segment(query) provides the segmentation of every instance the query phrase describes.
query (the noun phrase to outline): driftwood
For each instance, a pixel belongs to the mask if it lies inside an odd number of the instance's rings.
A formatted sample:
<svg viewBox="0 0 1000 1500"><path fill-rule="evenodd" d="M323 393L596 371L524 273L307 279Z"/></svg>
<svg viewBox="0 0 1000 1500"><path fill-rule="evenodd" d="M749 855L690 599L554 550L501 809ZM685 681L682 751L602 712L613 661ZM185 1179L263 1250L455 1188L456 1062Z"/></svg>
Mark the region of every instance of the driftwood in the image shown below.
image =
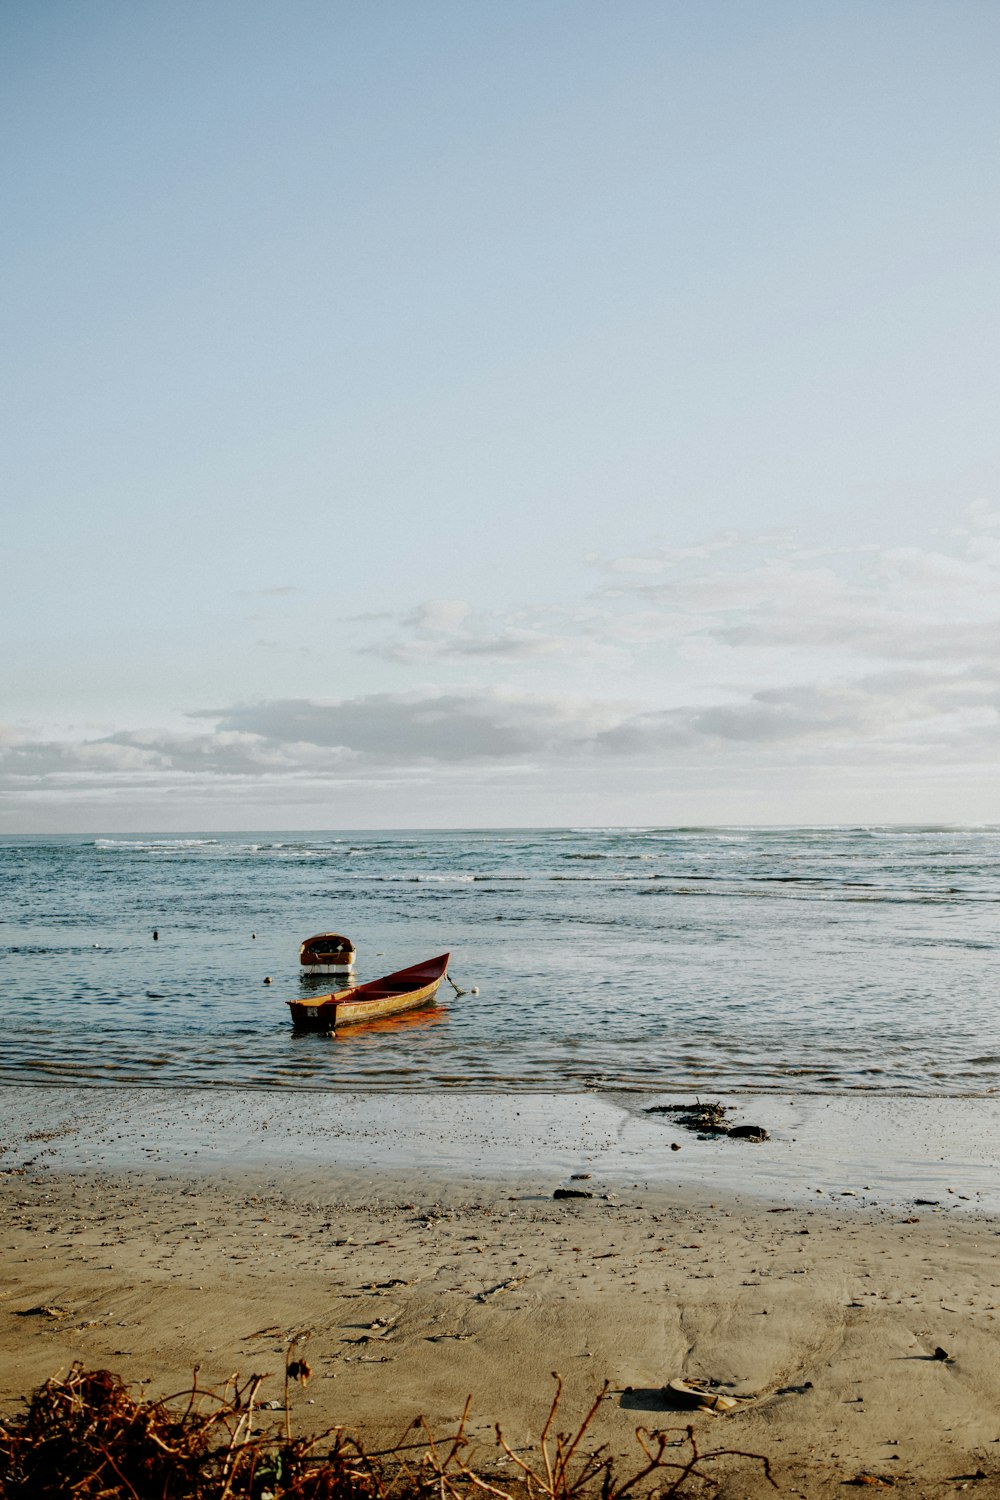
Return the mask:
<svg viewBox="0 0 1000 1500"><path fill-rule="evenodd" d="M554 1430L562 1396L561 1378L531 1461L509 1445L498 1425L494 1431L507 1473L467 1460L466 1426L471 1396L453 1435L440 1440L419 1416L390 1449L369 1453L339 1426L310 1438L291 1438L289 1400L292 1381L306 1383L311 1372L301 1353L308 1333L291 1337L285 1353L285 1429L281 1436L255 1431L258 1411L275 1409L280 1403L257 1399L266 1376L252 1375L243 1384L234 1376L220 1393L199 1387L196 1372L190 1391L158 1401L131 1393L120 1377L106 1370L86 1371L77 1364L66 1377L49 1379L29 1400L24 1414L0 1426L0 1500L182 1500L474 1500L591 1500L622 1500L655 1492L658 1497L700 1497L718 1487L709 1467L717 1459L740 1460L758 1466L773 1485L766 1456L718 1447L702 1453L691 1426L672 1430L636 1429L639 1458L632 1469L617 1464L604 1445L594 1446L587 1437L608 1388L606 1383L573 1433Z"/></svg>

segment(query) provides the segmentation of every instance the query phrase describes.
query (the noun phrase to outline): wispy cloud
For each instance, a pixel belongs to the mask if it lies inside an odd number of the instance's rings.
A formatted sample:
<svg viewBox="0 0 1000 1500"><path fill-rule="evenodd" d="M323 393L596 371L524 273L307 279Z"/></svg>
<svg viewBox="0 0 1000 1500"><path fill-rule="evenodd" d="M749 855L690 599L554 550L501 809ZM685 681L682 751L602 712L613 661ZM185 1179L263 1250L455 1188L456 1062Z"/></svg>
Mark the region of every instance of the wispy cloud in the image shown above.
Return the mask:
<svg viewBox="0 0 1000 1500"><path fill-rule="evenodd" d="M994 656L1000 643L1000 512L977 502L935 547L804 548L791 534L729 532L686 547L659 546L644 554L589 559L604 581L577 605L539 603L530 611L477 610L465 600L431 600L396 618L393 632L357 647L363 653L410 668L477 662L485 669L553 662L586 671L599 666L662 670L671 652L703 661L713 653L717 671L728 673L726 657L739 658L764 678L798 658L798 674L829 672L835 657L843 670L871 670L874 662L951 663L956 666Z"/></svg>
<svg viewBox="0 0 1000 1500"><path fill-rule="evenodd" d="M535 659L558 656L588 662L613 662L621 653L612 643L598 641L585 630L562 631L551 629L554 612L543 608L532 612L535 617L544 619L547 628L524 622L523 612L477 611L465 600L430 600L398 619L396 633L358 648L362 653L400 664L424 666L433 663L472 661L506 663L528 662Z"/></svg>
<svg viewBox="0 0 1000 1500"><path fill-rule="evenodd" d="M729 536L703 549L658 549L649 556L655 566L645 573L629 564L630 579L618 578L601 591L606 605L600 628L609 636L645 642L695 640L731 647L781 651L806 658L817 652L836 652L845 658L963 663L994 658L1000 635L1000 513L978 503L967 510L964 523L951 531L954 548L862 547L824 551L800 548L789 538ZM616 570L613 560L601 564L609 574Z"/></svg>
<svg viewBox="0 0 1000 1500"><path fill-rule="evenodd" d="M272 598L288 596L298 594L303 592L302 586L296 585L283 584L253 589L240 589L235 591L237 597L248 598Z"/></svg>

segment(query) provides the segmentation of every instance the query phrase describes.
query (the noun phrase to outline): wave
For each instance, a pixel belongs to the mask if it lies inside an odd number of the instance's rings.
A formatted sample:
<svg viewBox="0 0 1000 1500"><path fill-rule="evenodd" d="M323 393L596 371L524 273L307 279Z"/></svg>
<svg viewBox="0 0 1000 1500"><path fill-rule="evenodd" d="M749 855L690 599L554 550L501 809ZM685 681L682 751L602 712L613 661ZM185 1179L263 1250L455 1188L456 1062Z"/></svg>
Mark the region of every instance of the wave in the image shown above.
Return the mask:
<svg viewBox="0 0 1000 1500"><path fill-rule="evenodd" d="M660 858L659 854L641 853L628 853L613 851L605 852L590 852L568 853L562 854L560 858L566 860L591 861L611 860L616 861L650 861Z"/></svg>
<svg viewBox="0 0 1000 1500"><path fill-rule="evenodd" d="M138 839L131 840L123 839L99 838L94 841L93 847L101 849L152 850L162 849L166 850L218 846L219 840L211 838L174 838Z"/></svg>
<svg viewBox="0 0 1000 1500"><path fill-rule="evenodd" d="M353 883L390 884L472 884L483 878L469 873L441 872L443 873L413 874L376 874L348 875L344 877Z"/></svg>

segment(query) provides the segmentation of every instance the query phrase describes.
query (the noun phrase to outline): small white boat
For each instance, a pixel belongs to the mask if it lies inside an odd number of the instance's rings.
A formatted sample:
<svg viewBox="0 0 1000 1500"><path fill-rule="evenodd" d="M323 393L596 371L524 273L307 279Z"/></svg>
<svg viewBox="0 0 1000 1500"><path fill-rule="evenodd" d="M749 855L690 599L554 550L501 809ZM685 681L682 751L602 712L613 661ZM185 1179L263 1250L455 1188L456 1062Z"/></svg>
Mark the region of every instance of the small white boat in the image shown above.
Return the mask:
<svg viewBox="0 0 1000 1500"><path fill-rule="evenodd" d="M300 964L305 974L349 974L355 963L356 952L352 941L344 935L333 933L322 933L306 939L300 946Z"/></svg>

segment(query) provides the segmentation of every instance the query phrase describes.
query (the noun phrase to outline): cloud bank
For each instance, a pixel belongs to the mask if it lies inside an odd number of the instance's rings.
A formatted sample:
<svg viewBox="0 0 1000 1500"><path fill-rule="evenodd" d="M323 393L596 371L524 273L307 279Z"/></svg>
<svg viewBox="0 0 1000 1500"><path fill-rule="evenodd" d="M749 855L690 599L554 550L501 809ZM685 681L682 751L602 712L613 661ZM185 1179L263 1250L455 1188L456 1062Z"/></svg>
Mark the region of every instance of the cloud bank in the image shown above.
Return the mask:
<svg viewBox="0 0 1000 1500"><path fill-rule="evenodd" d="M752 818L754 785L850 786L859 776L888 789L902 777L917 799L922 785L932 801L944 785L989 784L1000 738L1000 514L979 503L933 545L817 552L789 537L725 535L696 546L591 560L596 585L574 604L508 611L475 609L467 600L432 599L397 615L373 617L357 650L401 670L435 671L441 680L347 696L301 697L191 708L186 731L131 727L96 737L45 737L22 725L0 728L0 805L9 821L72 805L101 812L116 795L153 811L167 797L203 810L213 799L245 800L248 826L256 805L335 808L357 788L444 788L473 823L478 791L515 780L556 796L569 788L646 797L654 820L663 792L696 785L708 796L743 786Z"/></svg>

